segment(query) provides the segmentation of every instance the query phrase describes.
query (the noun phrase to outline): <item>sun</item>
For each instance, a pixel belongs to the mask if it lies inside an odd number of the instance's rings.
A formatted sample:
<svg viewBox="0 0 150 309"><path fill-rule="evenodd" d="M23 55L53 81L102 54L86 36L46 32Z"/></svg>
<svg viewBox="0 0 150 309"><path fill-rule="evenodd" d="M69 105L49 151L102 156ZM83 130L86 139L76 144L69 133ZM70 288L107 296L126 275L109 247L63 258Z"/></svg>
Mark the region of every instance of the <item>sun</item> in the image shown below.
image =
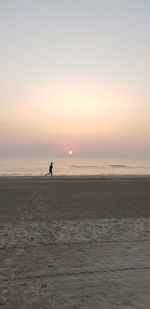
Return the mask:
<svg viewBox="0 0 150 309"><path fill-rule="evenodd" d="M69 155L72 155L73 153L71 149L69 152Z"/></svg>

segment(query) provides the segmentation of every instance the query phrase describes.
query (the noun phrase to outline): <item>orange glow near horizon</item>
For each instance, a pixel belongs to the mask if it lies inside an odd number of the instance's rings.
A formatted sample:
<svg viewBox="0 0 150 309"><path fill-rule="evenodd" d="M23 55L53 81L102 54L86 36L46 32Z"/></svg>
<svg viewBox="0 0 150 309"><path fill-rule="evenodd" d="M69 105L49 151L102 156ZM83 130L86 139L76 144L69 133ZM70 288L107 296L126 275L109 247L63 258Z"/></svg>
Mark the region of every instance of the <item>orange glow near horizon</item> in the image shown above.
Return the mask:
<svg viewBox="0 0 150 309"><path fill-rule="evenodd" d="M123 148L123 145L142 144L146 143L149 136L146 125L141 128L139 125L139 119L135 113L135 103L133 104L130 97L124 95L124 89L119 91L110 85L99 84L98 82L94 84L72 82L59 84L53 82L35 89L28 94L21 105L17 107L17 113L15 113L6 128L3 128L3 137L0 141L19 143L45 143L58 145L59 149L65 153L76 154L86 147L93 145L106 148L113 144Z"/></svg>
<svg viewBox="0 0 150 309"><path fill-rule="evenodd" d="M124 95L122 98L114 97L114 93L109 93L111 89L108 88L107 93L103 93L106 87L105 85L104 90L99 91L99 85L86 87L83 84L83 89L81 92L81 84L79 88L75 87L68 91L69 86L65 85L57 88L55 84L50 87L41 87L40 90L36 90L27 98L25 103L18 111L22 119L22 124L27 126L27 131L29 127L34 130L38 130L38 132L41 136L41 133L45 134L49 132L53 134L69 135L70 134L85 134L85 135L98 133L101 137L108 135L112 132L115 132L120 125L120 133L126 121L132 121L134 114L130 105L130 102L125 102Z"/></svg>

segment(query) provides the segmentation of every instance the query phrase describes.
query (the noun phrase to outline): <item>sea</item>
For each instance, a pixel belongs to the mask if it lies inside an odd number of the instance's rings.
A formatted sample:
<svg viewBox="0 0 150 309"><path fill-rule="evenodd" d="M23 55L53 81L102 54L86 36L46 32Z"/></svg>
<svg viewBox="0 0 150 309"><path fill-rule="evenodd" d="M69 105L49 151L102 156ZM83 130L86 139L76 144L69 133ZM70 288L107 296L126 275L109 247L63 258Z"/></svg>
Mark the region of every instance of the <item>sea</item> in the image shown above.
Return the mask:
<svg viewBox="0 0 150 309"><path fill-rule="evenodd" d="M102 176L133 175L150 175L150 160L140 160L112 158L77 158L70 156L65 158L45 157L0 157L0 176L43 176L47 173L49 168L50 162L53 162L54 167L53 170L54 175L59 176L87 176L96 175Z"/></svg>

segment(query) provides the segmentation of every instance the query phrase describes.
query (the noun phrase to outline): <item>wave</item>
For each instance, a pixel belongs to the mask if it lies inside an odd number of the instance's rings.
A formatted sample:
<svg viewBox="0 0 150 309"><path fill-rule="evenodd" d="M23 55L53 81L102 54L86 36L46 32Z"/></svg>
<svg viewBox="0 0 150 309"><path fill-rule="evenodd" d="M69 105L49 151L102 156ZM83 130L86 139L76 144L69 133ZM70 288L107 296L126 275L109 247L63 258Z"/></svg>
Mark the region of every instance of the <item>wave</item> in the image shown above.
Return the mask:
<svg viewBox="0 0 150 309"><path fill-rule="evenodd" d="M128 168L128 166L123 164L109 164L111 165L106 165L106 167L119 168Z"/></svg>
<svg viewBox="0 0 150 309"><path fill-rule="evenodd" d="M73 165L70 167L75 168L87 168L85 169L90 168L100 168L98 166L92 165Z"/></svg>
<svg viewBox="0 0 150 309"><path fill-rule="evenodd" d="M146 168L145 166L130 166L122 164L110 164L112 165L107 165L104 167L116 168L120 168L131 169Z"/></svg>
<svg viewBox="0 0 150 309"><path fill-rule="evenodd" d="M103 166L93 165L71 165L72 168L75 169L73 168L80 169L106 169L111 168L116 169L114 168L120 169L118 168L129 169L136 169L143 168L143 169L147 167L143 166L130 166L123 164L111 164Z"/></svg>

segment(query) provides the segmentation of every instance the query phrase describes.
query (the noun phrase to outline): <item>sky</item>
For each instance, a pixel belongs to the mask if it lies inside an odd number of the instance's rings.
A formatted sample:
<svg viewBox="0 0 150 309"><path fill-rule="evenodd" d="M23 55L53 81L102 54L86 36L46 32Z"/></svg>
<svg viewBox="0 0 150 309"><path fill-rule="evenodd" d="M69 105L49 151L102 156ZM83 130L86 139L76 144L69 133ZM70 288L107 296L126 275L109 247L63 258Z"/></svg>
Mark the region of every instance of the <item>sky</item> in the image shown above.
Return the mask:
<svg viewBox="0 0 150 309"><path fill-rule="evenodd" d="M150 0L24 0L0 0L0 156L24 155L49 156L66 156L70 150L73 156L131 157L135 158L142 157L150 158L150 93L149 89L150 73Z"/></svg>

